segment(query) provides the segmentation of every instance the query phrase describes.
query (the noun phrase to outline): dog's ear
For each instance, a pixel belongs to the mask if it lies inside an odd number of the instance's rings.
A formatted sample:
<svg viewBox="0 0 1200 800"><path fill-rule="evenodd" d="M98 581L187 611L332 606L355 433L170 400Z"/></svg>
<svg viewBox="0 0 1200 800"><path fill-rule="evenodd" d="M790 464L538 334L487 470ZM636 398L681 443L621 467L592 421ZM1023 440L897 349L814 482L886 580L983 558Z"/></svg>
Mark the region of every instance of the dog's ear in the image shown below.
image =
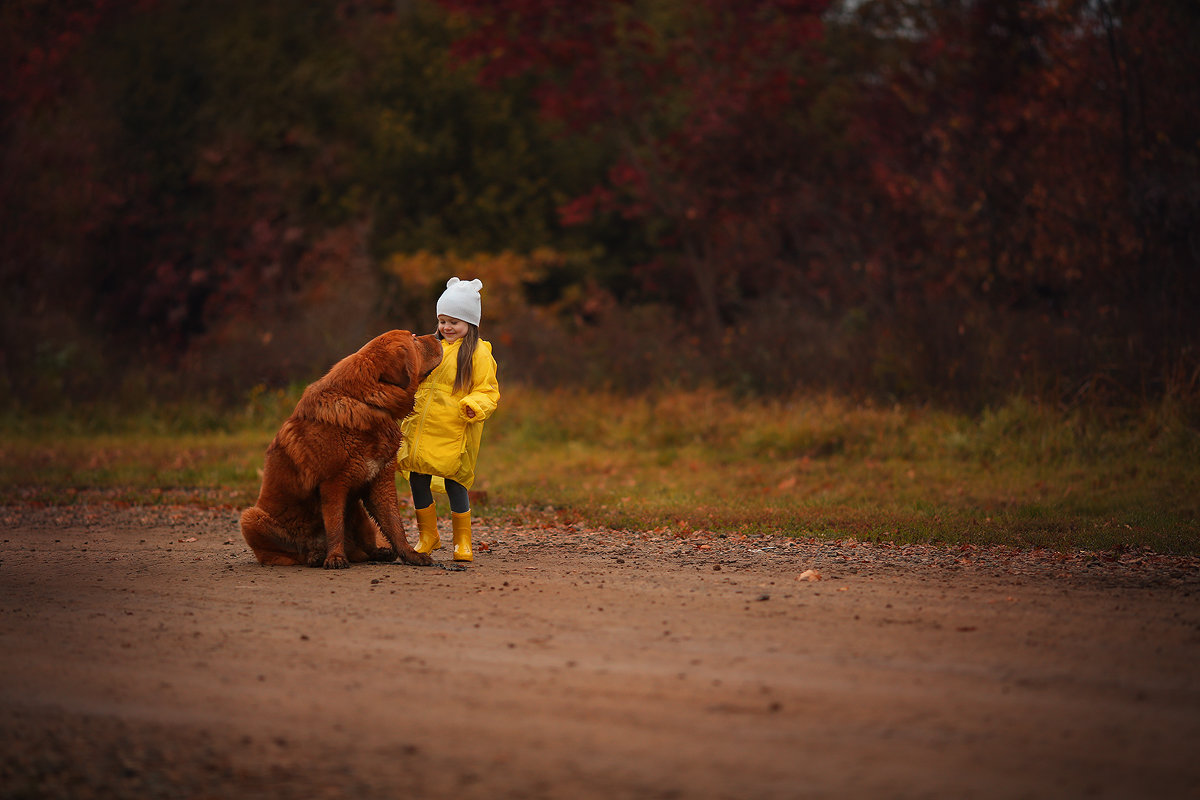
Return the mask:
<svg viewBox="0 0 1200 800"><path fill-rule="evenodd" d="M408 387L412 380L412 364L413 360L410 348L401 342L396 342L386 350L384 356L381 360L380 381L403 389Z"/></svg>

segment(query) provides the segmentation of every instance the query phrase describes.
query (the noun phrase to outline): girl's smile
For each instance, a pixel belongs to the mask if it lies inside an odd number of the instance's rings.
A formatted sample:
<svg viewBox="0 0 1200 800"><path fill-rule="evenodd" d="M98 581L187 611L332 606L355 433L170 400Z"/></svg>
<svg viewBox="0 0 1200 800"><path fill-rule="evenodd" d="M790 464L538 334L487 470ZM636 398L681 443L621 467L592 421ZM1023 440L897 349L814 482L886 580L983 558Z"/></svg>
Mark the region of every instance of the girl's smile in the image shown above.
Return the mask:
<svg viewBox="0 0 1200 800"><path fill-rule="evenodd" d="M438 331L446 342L452 343L465 336L468 331L468 323L464 321L445 315L438 315L437 319L438 323Z"/></svg>

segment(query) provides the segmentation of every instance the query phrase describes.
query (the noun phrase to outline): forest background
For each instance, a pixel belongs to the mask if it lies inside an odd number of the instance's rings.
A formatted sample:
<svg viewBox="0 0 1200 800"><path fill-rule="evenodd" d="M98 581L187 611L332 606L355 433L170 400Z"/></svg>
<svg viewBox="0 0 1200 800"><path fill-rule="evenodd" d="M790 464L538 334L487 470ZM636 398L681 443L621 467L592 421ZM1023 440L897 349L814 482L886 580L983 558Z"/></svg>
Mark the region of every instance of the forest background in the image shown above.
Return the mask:
<svg viewBox="0 0 1200 800"><path fill-rule="evenodd" d="M815 391L977 410L1019 394L1059 402L1137 403L1173 395L1194 411L1200 380L1200 81L1200 7L1189 0L1064 2L899 0L536 0L352 1L14 0L1 9L0 180L1 389L9 409L41 410L92 399L185 396L237 403L253 391L309 381L372 336L394 326L431 331L434 301L448 276L479 277L486 283L484 329L510 382L624 392L709 385L763 396Z"/></svg>

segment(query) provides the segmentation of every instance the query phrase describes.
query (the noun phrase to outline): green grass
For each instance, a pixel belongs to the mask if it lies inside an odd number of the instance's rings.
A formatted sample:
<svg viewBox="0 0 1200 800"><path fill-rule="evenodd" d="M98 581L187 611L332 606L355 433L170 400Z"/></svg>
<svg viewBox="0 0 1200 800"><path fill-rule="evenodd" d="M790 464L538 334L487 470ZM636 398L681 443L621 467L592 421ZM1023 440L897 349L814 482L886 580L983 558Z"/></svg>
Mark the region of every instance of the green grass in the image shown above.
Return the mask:
<svg viewBox="0 0 1200 800"><path fill-rule="evenodd" d="M977 417L909 407L873 408L834 397L805 397L771 402L700 391L633 398L506 387L500 410L486 429L477 485L489 495L475 513L511 523L565 522L685 535L697 531L913 542L996 544L1069 550L1144 547L1167 553L1200 554L1200 435L1181 410L1167 403L1120 416L1084 411L1067 412L1017 399ZM72 416L34 418L9 416L0 429L0 502L77 503L81 490L95 490L124 503L189 502L240 507L252 503L258 489L263 451L297 397L295 392L256 393L238 414L215 414L205 406L152 408L135 415L95 407Z"/></svg>

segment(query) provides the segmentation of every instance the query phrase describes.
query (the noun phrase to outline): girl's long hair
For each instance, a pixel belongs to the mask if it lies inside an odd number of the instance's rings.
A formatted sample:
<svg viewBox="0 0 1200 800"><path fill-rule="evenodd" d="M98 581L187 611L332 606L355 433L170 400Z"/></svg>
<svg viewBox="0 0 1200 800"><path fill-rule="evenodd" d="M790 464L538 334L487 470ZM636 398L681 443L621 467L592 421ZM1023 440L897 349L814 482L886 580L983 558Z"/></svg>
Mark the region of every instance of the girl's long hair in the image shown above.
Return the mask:
<svg viewBox="0 0 1200 800"><path fill-rule="evenodd" d="M463 337L457 356L456 375L453 390L453 394L467 394L473 386L473 357L479 341L479 330L477 325L467 323L468 331ZM436 335L439 340L444 338L439 331Z"/></svg>

